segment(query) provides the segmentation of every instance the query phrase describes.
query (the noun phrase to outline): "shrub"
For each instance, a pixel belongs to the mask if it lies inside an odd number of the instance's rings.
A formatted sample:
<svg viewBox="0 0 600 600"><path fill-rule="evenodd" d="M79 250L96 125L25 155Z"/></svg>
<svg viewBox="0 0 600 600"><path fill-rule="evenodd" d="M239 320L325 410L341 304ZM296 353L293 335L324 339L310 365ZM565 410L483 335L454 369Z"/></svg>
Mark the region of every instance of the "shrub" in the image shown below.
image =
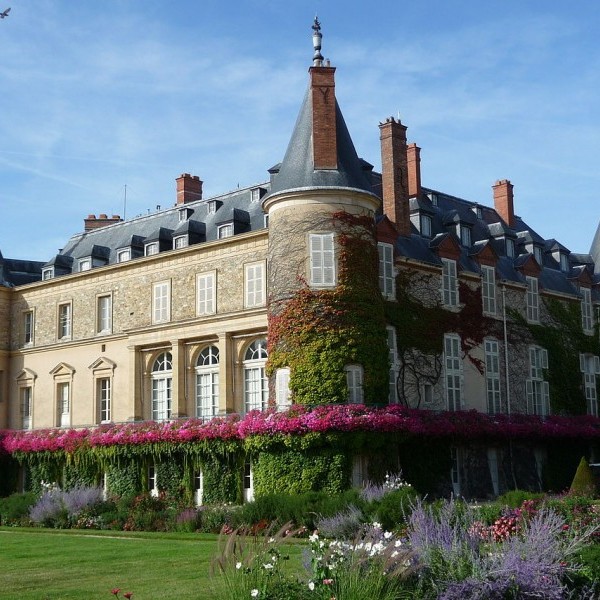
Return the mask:
<svg viewBox="0 0 600 600"><path fill-rule="evenodd" d="M410 486L406 486L390 492L384 495L380 501L373 503L372 508L367 509L369 513L378 522L382 525L383 529L389 531L396 530L406 522L406 515L410 513L410 509L418 499L418 495L414 489Z"/></svg>
<svg viewBox="0 0 600 600"><path fill-rule="evenodd" d="M74 488L69 491L64 491L54 486L47 486L47 488L30 510L29 515L34 523L45 526L59 528L67 528L76 523L79 516L84 511L88 512L95 506L102 501L103 492L101 488L91 487Z"/></svg>
<svg viewBox="0 0 600 600"><path fill-rule="evenodd" d="M506 506L510 508L518 508L527 500L538 500L544 498L544 493L536 493L523 490L511 490L502 495L497 498L497 503L503 506Z"/></svg>
<svg viewBox="0 0 600 600"><path fill-rule="evenodd" d="M346 510L329 517L324 517L317 520L316 524L316 528L323 537L330 538L347 540L356 538L362 529L365 518L361 510L351 504Z"/></svg>
<svg viewBox="0 0 600 600"><path fill-rule="evenodd" d="M9 525L18 524L28 517L30 509L36 501L38 496L31 491L26 493L16 493L4 498L0 498L0 524L5 525Z"/></svg>
<svg viewBox="0 0 600 600"><path fill-rule="evenodd" d="M570 487L570 494L577 496L592 497L592 498L596 496L597 488L595 479L591 469L585 457L582 457L577 469Z"/></svg>
<svg viewBox="0 0 600 600"><path fill-rule="evenodd" d="M231 532L239 528L242 523L241 516L241 507L232 505L215 505L208 506L200 512L200 518L199 531L206 533L212 533Z"/></svg>

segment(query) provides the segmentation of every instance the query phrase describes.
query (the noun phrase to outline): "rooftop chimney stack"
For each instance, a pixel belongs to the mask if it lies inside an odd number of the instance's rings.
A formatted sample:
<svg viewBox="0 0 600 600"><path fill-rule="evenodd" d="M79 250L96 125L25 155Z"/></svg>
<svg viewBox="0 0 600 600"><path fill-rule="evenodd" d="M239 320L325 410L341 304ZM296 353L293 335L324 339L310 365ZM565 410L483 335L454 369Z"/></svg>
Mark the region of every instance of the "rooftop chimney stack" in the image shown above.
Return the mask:
<svg viewBox="0 0 600 600"><path fill-rule="evenodd" d="M323 66L323 58L321 54L321 41L322 37L320 24L316 16L313 26L313 44L314 48L313 65L309 68L310 78L310 89L312 104L313 159L315 170L337 169L336 101L335 96L335 82L334 77L335 67Z"/></svg>
<svg viewBox="0 0 600 600"><path fill-rule="evenodd" d="M119 215L112 215L112 217L109 217L105 214L100 214L98 218L93 214L89 214L87 218L84 219L84 231L87 232L92 230L97 229L123 221Z"/></svg>
<svg viewBox="0 0 600 600"><path fill-rule="evenodd" d="M513 186L509 180L504 179L502 180L498 180L493 186L494 206L496 211L501 217L510 227L514 227L515 223L513 188Z"/></svg>
<svg viewBox="0 0 600 600"><path fill-rule="evenodd" d="M411 231L407 160L406 127L399 121L390 116L384 123L380 123L380 133L382 164L383 212L396 226L400 235L409 236Z"/></svg>
<svg viewBox="0 0 600 600"><path fill-rule="evenodd" d="M421 149L414 143L412 143L407 145L407 159L408 181L408 192L409 198L420 197L421 193L421 188L420 153Z"/></svg>
<svg viewBox="0 0 600 600"><path fill-rule="evenodd" d="M203 183L198 176L193 176L187 173L185 173L176 179L177 199L177 205L184 204L202 199L202 187Z"/></svg>

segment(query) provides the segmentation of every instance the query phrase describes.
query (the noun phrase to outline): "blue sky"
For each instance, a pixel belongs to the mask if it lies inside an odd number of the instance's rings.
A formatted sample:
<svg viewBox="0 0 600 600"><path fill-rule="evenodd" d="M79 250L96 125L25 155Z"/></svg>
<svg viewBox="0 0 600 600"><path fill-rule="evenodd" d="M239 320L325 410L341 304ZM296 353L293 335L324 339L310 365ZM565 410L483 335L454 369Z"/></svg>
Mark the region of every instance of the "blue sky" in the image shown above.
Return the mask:
<svg viewBox="0 0 600 600"><path fill-rule="evenodd" d="M48 261L71 235L82 230L84 217L91 213L124 214L124 185L127 189L126 218L175 203L175 177L186 171L202 178L206 197L267 180L267 169L282 159L305 90L312 53L310 24L317 11L323 27L323 53L336 67L336 94L359 155L380 168L378 122L397 114L408 127L408 138L421 146L423 185L491 206L493 182L508 177L515 186L515 211L545 238L555 237L574 252L588 252L600 215L597 196L600 189L600 43L596 0L565 2L543 0L378 2L312 0L197 1L109 0L101 2L3 0L13 11L0 25L0 249L5 257Z"/></svg>

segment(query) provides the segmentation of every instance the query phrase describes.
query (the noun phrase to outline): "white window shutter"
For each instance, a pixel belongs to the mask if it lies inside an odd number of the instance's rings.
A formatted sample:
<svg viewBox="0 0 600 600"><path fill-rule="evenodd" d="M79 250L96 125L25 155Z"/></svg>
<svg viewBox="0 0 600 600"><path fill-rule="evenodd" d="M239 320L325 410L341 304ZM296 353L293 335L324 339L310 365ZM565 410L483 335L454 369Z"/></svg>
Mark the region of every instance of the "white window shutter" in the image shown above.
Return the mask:
<svg viewBox="0 0 600 600"><path fill-rule="evenodd" d="M548 353L546 349L541 349L541 365L543 369L548 369Z"/></svg>
<svg viewBox="0 0 600 600"><path fill-rule="evenodd" d="M582 353L579 354L580 362L580 372L585 373L586 371L586 356Z"/></svg>
<svg viewBox="0 0 600 600"><path fill-rule="evenodd" d="M526 382L527 409L527 414L533 414L534 400L534 396L533 383L530 379L527 379Z"/></svg>

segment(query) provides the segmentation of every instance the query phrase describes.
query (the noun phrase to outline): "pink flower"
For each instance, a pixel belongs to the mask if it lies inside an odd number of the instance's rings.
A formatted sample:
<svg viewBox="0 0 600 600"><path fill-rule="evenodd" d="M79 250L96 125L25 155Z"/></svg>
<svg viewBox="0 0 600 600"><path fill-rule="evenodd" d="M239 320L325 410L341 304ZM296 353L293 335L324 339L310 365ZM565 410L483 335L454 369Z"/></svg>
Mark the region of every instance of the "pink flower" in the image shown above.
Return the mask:
<svg viewBox="0 0 600 600"><path fill-rule="evenodd" d="M111 594L115 595L116 597L119 594L120 590L120 588L115 588L111 590Z"/></svg>
<svg viewBox="0 0 600 600"><path fill-rule="evenodd" d="M131 592L126 592L123 594L124 598L126 598L128 600L133 596L133 593Z"/></svg>
<svg viewBox="0 0 600 600"><path fill-rule="evenodd" d="M323 582L324 585L332 585L334 580L330 578L326 578L328 579L324 579Z"/></svg>

